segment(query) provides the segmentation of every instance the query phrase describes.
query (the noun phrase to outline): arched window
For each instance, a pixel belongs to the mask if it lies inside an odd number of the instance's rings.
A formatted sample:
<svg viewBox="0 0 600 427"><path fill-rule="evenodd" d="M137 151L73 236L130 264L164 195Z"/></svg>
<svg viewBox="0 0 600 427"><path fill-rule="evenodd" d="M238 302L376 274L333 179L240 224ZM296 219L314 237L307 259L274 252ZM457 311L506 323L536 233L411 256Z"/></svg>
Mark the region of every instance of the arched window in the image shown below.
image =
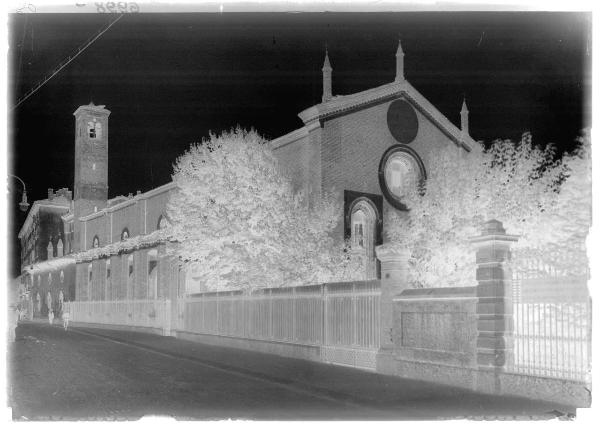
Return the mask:
<svg viewBox="0 0 600 427"><path fill-rule="evenodd" d="M92 119L94 120L87 123L88 133L89 138L94 139L98 139L102 137L102 126L100 122L99 123L96 118Z"/></svg>
<svg viewBox="0 0 600 427"><path fill-rule="evenodd" d="M416 188L419 174L416 163L411 157L403 153L399 153L390 157L385 170L385 178L389 189L393 196L397 197L399 199L408 193L412 188Z"/></svg>
<svg viewBox="0 0 600 427"><path fill-rule="evenodd" d="M134 282L133 284L134 272L134 259L133 255L129 255L127 259L128 270L127 281L127 298L130 299L134 299L133 288Z"/></svg>
<svg viewBox="0 0 600 427"><path fill-rule="evenodd" d="M124 228L121 234L121 240L123 241L129 238L129 232L127 228Z"/></svg>
<svg viewBox="0 0 600 427"><path fill-rule="evenodd" d="M88 133L88 137L92 139L95 139L96 137L96 132L95 125L93 121L91 121L87 123Z"/></svg>
<svg viewBox="0 0 600 427"><path fill-rule="evenodd" d="M94 235L93 241L93 245L92 243L93 248L98 248L100 246L99 243L99 239L97 235L95 237Z"/></svg>
<svg viewBox="0 0 600 427"><path fill-rule="evenodd" d="M366 221L366 217L362 209L357 211L352 214L352 243L353 247L358 248L364 248L365 244L365 234L367 226Z"/></svg>
<svg viewBox="0 0 600 427"><path fill-rule="evenodd" d="M378 217L376 208L370 200L364 197L360 197L354 201L350 208L351 239L352 249L362 254L365 259L365 279L374 279L377 275L376 269L375 246L377 219Z"/></svg>
<svg viewBox="0 0 600 427"><path fill-rule="evenodd" d="M149 299L155 299L157 296L157 285L158 287L157 274L158 270L157 265L157 250L153 249L148 252L148 284L147 295Z"/></svg>
<svg viewBox="0 0 600 427"><path fill-rule="evenodd" d="M64 271L61 270L60 275L60 280L61 284L64 283Z"/></svg>
<svg viewBox="0 0 600 427"><path fill-rule="evenodd" d="M102 126L100 122L96 122L95 125L95 130L96 138L102 138Z"/></svg>
<svg viewBox="0 0 600 427"><path fill-rule="evenodd" d="M379 179L381 188L384 195L387 200L391 205L400 210L406 210L406 206L403 202L403 198L412 191L418 190L421 183L426 177L424 165L416 152L408 147L396 145L389 148L382 157L379 169Z"/></svg>
<svg viewBox="0 0 600 427"><path fill-rule="evenodd" d="M112 288L111 283L111 265L110 260L111 259L107 260L105 264L106 268L106 277L105 286L104 299L109 301L112 297L111 292Z"/></svg>
<svg viewBox="0 0 600 427"><path fill-rule="evenodd" d="M163 229L167 227L168 226L168 222L165 215L160 215L160 216L157 223L157 229Z"/></svg>
<svg viewBox="0 0 600 427"><path fill-rule="evenodd" d="M48 284L51 285L52 283L52 273L48 273Z"/></svg>
<svg viewBox="0 0 600 427"><path fill-rule="evenodd" d="M93 275L92 266L91 262L88 266L88 274L87 293L87 298L88 300L92 300L92 285Z"/></svg>
<svg viewBox="0 0 600 427"><path fill-rule="evenodd" d="M62 257L64 253L63 248L63 242L60 238L57 244L57 257Z"/></svg>
<svg viewBox="0 0 600 427"><path fill-rule="evenodd" d="M53 258L54 247L53 246L52 241L49 241L47 248L47 259L50 260Z"/></svg>

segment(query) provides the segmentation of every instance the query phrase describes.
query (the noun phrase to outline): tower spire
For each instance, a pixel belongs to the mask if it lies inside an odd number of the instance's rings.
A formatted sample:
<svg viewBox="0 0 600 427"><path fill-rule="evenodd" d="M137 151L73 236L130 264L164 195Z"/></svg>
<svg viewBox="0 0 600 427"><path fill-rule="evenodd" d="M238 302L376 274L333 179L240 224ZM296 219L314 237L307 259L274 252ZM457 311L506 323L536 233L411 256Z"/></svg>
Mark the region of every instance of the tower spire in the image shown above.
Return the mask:
<svg viewBox="0 0 600 427"><path fill-rule="evenodd" d="M395 82L401 82L405 80L404 73L404 53L402 49L401 42L401 40L399 40L398 46L396 54L396 75Z"/></svg>
<svg viewBox="0 0 600 427"><path fill-rule="evenodd" d="M323 89L322 102L328 102L332 97L332 68L329 60L327 46L326 50L324 62L322 70L323 76Z"/></svg>

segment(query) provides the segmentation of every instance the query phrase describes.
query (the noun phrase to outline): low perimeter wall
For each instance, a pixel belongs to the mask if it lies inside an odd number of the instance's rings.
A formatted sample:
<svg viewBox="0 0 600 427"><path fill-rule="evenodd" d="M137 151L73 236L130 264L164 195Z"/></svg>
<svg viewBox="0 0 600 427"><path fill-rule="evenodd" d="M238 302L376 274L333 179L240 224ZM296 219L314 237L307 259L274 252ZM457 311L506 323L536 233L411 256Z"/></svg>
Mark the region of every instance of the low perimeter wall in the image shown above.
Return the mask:
<svg viewBox="0 0 600 427"><path fill-rule="evenodd" d="M204 334L185 331L175 331L175 336L178 338L197 342L210 345L222 346L232 348L266 353L285 357L289 357L320 362L322 361L321 350L321 346L291 343L266 341L265 340Z"/></svg>
<svg viewBox="0 0 600 427"><path fill-rule="evenodd" d="M476 360L476 344L477 336L475 287L462 288L407 289L394 299L393 318L394 322L393 335L394 348L393 357L395 361L394 374L403 377L437 382L470 388L474 388L477 365Z"/></svg>
<svg viewBox="0 0 600 427"><path fill-rule="evenodd" d="M521 374L510 372L510 360L503 366L482 366L478 361L478 335L478 306L477 287L458 288L407 289L394 299L393 322L393 364L387 365L384 373L414 379L462 387L485 393L502 394L545 400L581 407L588 407L591 403L591 394L585 383L569 380ZM509 334L505 350L512 351Z"/></svg>

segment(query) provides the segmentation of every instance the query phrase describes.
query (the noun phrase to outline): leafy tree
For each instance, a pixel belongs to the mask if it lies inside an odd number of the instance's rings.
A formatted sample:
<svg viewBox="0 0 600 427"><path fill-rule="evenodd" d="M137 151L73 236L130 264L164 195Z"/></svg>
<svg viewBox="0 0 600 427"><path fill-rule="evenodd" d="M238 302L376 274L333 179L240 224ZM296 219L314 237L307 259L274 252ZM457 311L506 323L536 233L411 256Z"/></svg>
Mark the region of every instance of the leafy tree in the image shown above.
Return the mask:
<svg viewBox="0 0 600 427"><path fill-rule="evenodd" d="M194 144L175 162L173 178L177 188L167 204L167 215L171 224L172 239L177 241L172 250L182 261L193 263L206 288L214 290L305 285L329 281L340 281L361 278L360 260L330 236L339 219L335 213L339 207L333 197L327 195L310 210L305 195L293 193L291 184L265 140L254 131L246 131L239 128L218 135L212 134L200 144Z"/></svg>
<svg viewBox="0 0 600 427"><path fill-rule="evenodd" d="M587 266L585 255L585 240L591 224L591 180L588 136L583 137L576 152L558 159L553 145L542 148L533 145L531 135L526 133L519 142L497 140L486 150L482 146L465 155L450 147L442 152L437 152L428 159L429 175L423 191L413 190L406 198L407 212L389 212L386 228L391 242L405 242L411 251L410 263L412 284L417 287L466 286L476 284L474 254L469 238L480 234L482 223L493 218L501 221L509 234L520 235L519 241L513 246L515 254L541 256L545 262L553 263L567 253L577 253ZM581 264L570 264L562 268L581 271Z"/></svg>

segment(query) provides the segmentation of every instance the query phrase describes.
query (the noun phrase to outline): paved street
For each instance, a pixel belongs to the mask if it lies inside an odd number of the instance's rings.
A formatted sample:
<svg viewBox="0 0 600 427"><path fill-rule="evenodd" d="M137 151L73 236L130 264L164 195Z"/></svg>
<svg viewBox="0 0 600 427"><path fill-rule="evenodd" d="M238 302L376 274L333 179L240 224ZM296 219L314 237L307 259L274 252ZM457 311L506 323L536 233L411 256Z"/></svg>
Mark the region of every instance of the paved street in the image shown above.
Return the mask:
<svg viewBox="0 0 600 427"><path fill-rule="evenodd" d="M58 327L42 323L22 323L17 329L17 341L9 345L9 394L14 419L135 419L148 414L168 415L183 419L214 419L229 418L262 419L420 419L479 417L518 419L552 418L558 413L573 412L572 408L517 398L479 395L455 388L385 376L352 369L194 343L177 339L129 332L82 328L73 328L67 332Z"/></svg>

